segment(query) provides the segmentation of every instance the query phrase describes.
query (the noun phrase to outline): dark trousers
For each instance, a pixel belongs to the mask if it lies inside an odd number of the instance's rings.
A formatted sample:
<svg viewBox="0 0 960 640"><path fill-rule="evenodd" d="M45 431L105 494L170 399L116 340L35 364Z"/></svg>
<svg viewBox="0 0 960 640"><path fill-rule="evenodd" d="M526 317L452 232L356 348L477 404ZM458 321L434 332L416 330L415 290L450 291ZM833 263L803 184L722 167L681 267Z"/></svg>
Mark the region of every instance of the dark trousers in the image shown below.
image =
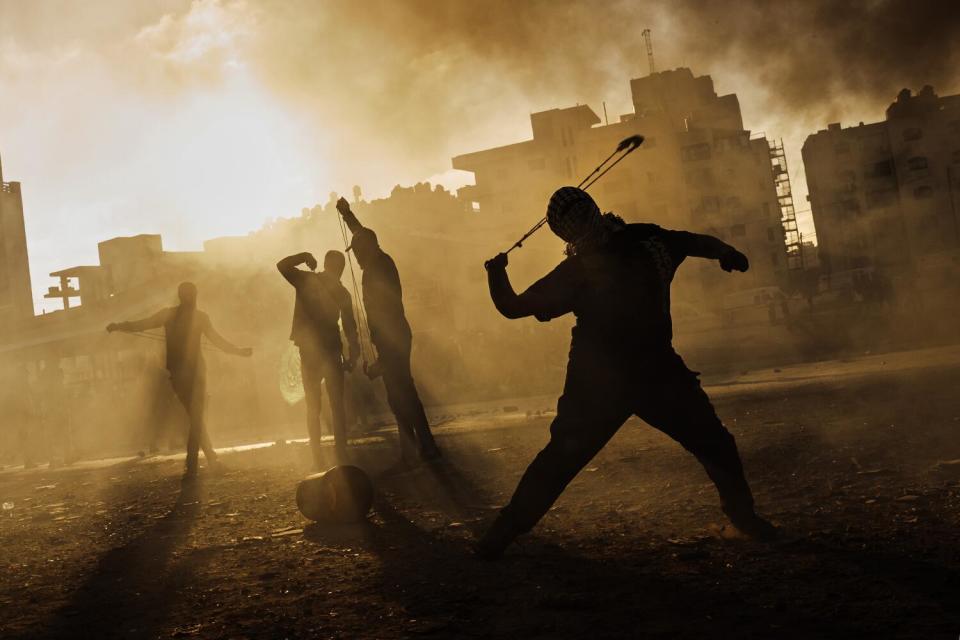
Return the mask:
<svg viewBox="0 0 960 640"><path fill-rule="evenodd" d="M346 420L344 402L344 373L341 354L318 348L307 348L300 346L301 362L301 373L305 397L307 416L307 427L314 459L318 467L323 467L323 457L321 451L322 421L322 392L321 383L325 381L330 404L336 453L340 456L345 455L347 441L346 432Z"/></svg>
<svg viewBox="0 0 960 640"><path fill-rule="evenodd" d="M410 360L410 348L378 352L383 370L383 378L389 406L397 421L402 455L406 458L415 454L430 453L437 448L412 374Z"/></svg>
<svg viewBox="0 0 960 640"><path fill-rule="evenodd" d="M725 512L753 510L753 498L745 477L734 438L722 424L694 372L689 371L677 354L671 353L635 368L624 365L613 366L599 358L571 356L563 394L559 400L557 414L551 426L551 440L526 470L510 502L503 510L503 516L520 532L529 531L538 522L577 474L600 450L632 414L673 438L698 458L718 490Z"/></svg>
<svg viewBox="0 0 960 640"><path fill-rule="evenodd" d="M205 372L201 371L187 373L171 373L171 383L175 394L185 409L189 419L189 429L187 443L186 472L190 475L197 473L199 449L202 449L209 464L217 459L217 455L213 448L205 426L206 388Z"/></svg>

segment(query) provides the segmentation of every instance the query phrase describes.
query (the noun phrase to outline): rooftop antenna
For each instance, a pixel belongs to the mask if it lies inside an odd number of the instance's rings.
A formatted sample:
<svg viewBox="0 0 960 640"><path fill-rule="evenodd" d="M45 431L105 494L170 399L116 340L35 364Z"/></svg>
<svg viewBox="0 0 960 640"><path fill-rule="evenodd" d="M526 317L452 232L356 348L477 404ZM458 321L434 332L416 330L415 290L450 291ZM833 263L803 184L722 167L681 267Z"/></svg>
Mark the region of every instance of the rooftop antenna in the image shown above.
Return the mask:
<svg viewBox="0 0 960 640"><path fill-rule="evenodd" d="M651 31L648 27L642 31L642 35L646 47L649 71L650 76L656 72L652 44Z"/></svg>

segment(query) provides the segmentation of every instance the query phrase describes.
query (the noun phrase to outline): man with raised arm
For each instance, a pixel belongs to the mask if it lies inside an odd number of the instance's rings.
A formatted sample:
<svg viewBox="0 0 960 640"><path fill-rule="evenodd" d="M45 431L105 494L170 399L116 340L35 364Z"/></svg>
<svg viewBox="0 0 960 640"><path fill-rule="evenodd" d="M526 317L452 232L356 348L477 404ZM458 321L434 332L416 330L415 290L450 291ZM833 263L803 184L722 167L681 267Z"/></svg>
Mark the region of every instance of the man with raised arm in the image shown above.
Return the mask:
<svg viewBox="0 0 960 640"><path fill-rule="evenodd" d="M572 312L576 317L565 384L551 428L551 440L528 467L510 501L475 548L479 557L497 559L517 536L532 529L586 463L591 460L632 414L677 440L700 461L719 492L722 508L736 528L755 539L774 538L775 527L755 513L751 491L746 481L734 438L719 420L696 375L673 350L669 287L680 263L688 256L717 260L724 271L746 271L750 265L742 253L714 237L664 229L652 224L627 224L613 213L602 214L590 195L576 187L563 187L554 193L547 207L547 221L552 231L567 243L567 258L550 273L518 295L513 290L506 271L507 255L501 253L486 263L491 298L499 312L510 319L532 316L543 322Z"/></svg>
<svg viewBox="0 0 960 640"><path fill-rule="evenodd" d="M402 298L402 287L396 265L390 255L383 251L374 232L361 224L344 198L340 198L336 206L352 234L352 241L350 246L362 271L363 302L369 326L370 337L376 349L378 359L367 371L373 377L382 374L389 405L397 420L401 447L401 456L396 471L417 465L422 460L437 460L441 455L433 436L411 372L412 331L406 318Z"/></svg>
<svg viewBox="0 0 960 640"><path fill-rule="evenodd" d="M175 307L166 308L145 319L108 324L107 331L139 332L161 327L165 330L166 365L174 392L186 410L190 424L187 446L185 481L196 480L198 469L198 450L202 448L209 468L215 468L218 464L217 455L212 446L205 426L204 417L206 394L206 370L201 348L201 338L205 336L216 347L229 354L247 357L253 354L250 347L237 347L220 335L214 328L207 314L197 308L197 286L190 282L182 282L178 288L180 304Z"/></svg>
<svg viewBox="0 0 960 640"><path fill-rule="evenodd" d="M340 462L346 462L346 422L344 402L344 371L352 369L360 353L357 325L354 316L351 295L340 282L345 266L345 255L338 251L328 251L324 256L324 270L316 274L317 262L313 255L307 252L286 257L277 263L278 270L297 291L290 338L298 348L301 356L301 371L307 414L307 426L315 464L321 471L324 467L321 446L322 425L321 418L322 399L321 384L325 379L331 410L336 455ZM344 361L339 321L349 344L349 357ZM309 270L299 269L300 264L305 264Z"/></svg>

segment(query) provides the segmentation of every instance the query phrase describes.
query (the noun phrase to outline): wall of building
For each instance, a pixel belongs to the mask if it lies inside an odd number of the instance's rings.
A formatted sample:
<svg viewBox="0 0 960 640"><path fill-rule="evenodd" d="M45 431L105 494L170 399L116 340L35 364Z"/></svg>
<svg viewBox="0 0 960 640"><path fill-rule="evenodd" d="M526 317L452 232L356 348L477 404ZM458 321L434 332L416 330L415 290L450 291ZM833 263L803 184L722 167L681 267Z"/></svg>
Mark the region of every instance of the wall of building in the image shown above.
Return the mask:
<svg viewBox="0 0 960 640"><path fill-rule="evenodd" d="M21 186L19 182L4 182L0 165L0 331L6 331L17 325L29 320L34 313L25 230Z"/></svg>
<svg viewBox="0 0 960 640"><path fill-rule="evenodd" d="M940 290L956 282L954 275L960 266L960 116L960 96L940 97L928 86L915 95L905 88L888 108L885 121L843 128L837 122L808 137L802 149L811 207L818 234L820 263L827 279L842 281L851 270L873 270L899 287L901 293Z"/></svg>
<svg viewBox="0 0 960 640"><path fill-rule="evenodd" d="M695 77L689 69L676 69L630 81L636 113L623 115L619 122L599 127L599 118L585 105L532 114L532 140L454 157L453 167L474 172L476 184L459 190L461 198L476 203L478 213L509 233L501 232L501 243L508 245L543 213L551 192L565 184L577 184L627 136L641 134L647 139L642 147L590 189L602 209L614 211L629 222L653 222L665 227L713 234L743 250L752 259L751 272L732 278L708 262L682 267L675 288L675 300L691 300L720 310L725 294L749 288L782 286L786 267L786 253L767 141L744 130L736 95L717 96L709 76ZM531 249L516 258L519 280L534 278L559 261L558 241L531 239Z"/></svg>

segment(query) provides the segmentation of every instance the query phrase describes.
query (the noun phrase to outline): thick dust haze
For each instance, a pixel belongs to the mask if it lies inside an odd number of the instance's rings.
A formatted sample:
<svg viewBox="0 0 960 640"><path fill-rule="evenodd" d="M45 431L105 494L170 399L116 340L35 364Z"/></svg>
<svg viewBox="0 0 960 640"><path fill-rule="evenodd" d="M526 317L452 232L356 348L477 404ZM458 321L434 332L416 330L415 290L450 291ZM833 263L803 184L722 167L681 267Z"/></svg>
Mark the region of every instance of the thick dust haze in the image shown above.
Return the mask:
<svg viewBox="0 0 960 640"><path fill-rule="evenodd" d="M685 65L721 81L730 72L752 79L752 89L768 93L768 106L786 118L798 116L842 117L865 104L874 111L901 88L931 84L944 90L956 86L960 10L955 3L891 1L743 2L733 11L728 3L692 0L666 3L602 2L541 2L437 3L417 0L383 3L374 10L366 3L326 2L324 13L311 18L303 3L260 4L261 50L268 77L286 91L325 104L330 115L373 125L381 137L429 149L432 142L456 139L464 129L471 129L474 110L496 108L491 96L508 88L538 107L579 100L592 103L623 92L624 78L644 74L648 68L640 30L652 26L659 70Z"/></svg>
<svg viewBox="0 0 960 640"><path fill-rule="evenodd" d="M0 636L7 638L140 637L704 637L940 637L959 628L960 461L957 330L960 290L960 3L939 1L477 0L91 0L82 2L0 0L0 549ZM588 193L569 188L605 157L612 168ZM541 230L502 254L547 211ZM641 33L652 30L654 74Z"/></svg>
<svg viewBox="0 0 960 640"><path fill-rule="evenodd" d="M601 114L604 100L612 121L631 110L627 80L648 72L640 30L651 27L658 70L687 66L699 74L712 74L720 93L736 92L743 106L746 128L785 138L799 204L806 194L799 151L804 136L834 120L875 120L900 88L932 84L943 94L955 89L957 8L953 2L842 2L740 3L734 12L725 3L511 2L248 2L174 0L152 3L0 3L0 79L3 83L3 151L7 173L26 184L35 286L42 290L43 274L66 264L90 262L93 244L100 239L147 230L162 232L171 248L193 248L209 236L253 230L267 217L288 216L333 190L361 184L369 195L385 195L394 184L411 184L429 177L455 187L470 179L449 169L451 156L529 138L528 112L586 102ZM86 220L77 233L65 236L62 229L80 214ZM261 183L256 194L238 192L235 184ZM36 237L57 238L57 256ZM71 103L69 116L56 109Z"/></svg>

